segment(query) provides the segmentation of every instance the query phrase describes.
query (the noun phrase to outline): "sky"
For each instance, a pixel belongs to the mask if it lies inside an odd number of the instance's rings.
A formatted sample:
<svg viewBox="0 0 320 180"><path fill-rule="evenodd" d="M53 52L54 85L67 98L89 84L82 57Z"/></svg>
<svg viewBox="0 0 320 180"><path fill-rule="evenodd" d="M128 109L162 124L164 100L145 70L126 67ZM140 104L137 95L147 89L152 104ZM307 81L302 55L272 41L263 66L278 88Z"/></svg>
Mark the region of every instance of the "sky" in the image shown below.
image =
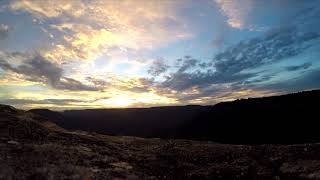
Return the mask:
<svg viewBox="0 0 320 180"><path fill-rule="evenodd" d="M201 105L211 105L224 101L253 97L270 96L320 88L320 0L271 0L267 1L255 0L88 0L1 0L0 5L0 103L26 109L36 108L69 109L144 107L196 104Z"/></svg>

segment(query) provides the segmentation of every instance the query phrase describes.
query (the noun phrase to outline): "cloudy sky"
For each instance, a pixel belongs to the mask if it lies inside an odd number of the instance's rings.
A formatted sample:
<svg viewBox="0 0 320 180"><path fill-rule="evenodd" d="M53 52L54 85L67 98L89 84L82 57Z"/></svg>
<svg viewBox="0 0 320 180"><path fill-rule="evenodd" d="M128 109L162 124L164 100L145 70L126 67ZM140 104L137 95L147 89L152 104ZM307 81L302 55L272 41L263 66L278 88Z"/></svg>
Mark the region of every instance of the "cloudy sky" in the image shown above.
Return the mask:
<svg viewBox="0 0 320 180"><path fill-rule="evenodd" d="M266 96L320 88L320 0L196 0L72 0L68 1L62 0L1 0L0 5L0 103L13 105L25 109L42 107L56 109L66 109L124 107L141 107L194 104L210 104L242 98Z"/></svg>

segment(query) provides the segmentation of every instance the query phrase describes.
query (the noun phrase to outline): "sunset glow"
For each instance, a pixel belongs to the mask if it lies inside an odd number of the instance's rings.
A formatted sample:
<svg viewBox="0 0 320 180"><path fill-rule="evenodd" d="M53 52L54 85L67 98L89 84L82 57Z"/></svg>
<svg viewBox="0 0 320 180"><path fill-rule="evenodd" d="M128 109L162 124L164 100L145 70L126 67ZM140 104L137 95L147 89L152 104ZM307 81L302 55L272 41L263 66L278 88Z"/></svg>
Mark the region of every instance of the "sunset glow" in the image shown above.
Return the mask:
<svg viewBox="0 0 320 180"><path fill-rule="evenodd" d="M289 1L219 0L202 0L198 1L184 0L122 0L95 0L91 1L81 0L0 0L0 103L7 104L26 109L38 107L61 109L138 107L196 104L215 104L219 102L241 98L273 95L318 88L320 87L320 5L320 1Z"/></svg>

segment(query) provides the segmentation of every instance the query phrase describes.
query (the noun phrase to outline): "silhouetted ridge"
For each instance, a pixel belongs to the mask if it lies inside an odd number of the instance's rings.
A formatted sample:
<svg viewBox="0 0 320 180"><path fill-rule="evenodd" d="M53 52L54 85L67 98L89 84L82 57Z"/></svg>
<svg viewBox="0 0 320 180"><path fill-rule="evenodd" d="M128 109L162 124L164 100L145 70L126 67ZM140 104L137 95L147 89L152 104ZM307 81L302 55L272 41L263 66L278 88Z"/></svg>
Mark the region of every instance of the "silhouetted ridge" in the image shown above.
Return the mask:
<svg viewBox="0 0 320 180"><path fill-rule="evenodd" d="M40 115L40 116L44 117L49 120L55 123L60 126L65 127L66 123L67 123L65 118L61 112L53 111L52 111L48 109L34 109L27 111L29 112Z"/></svg>
<svg viewBox="0 0 320 180"><path fill-rule="evenodd" d="M24 110L19 110L11 106L4 105L0 105L0 138L6 138L11 140L15 140L19 139L19 141L28 142L43 142L48 140L49 136L53 137L55 132L59 132L64 131L59 127L45 118L36 114L31 113L23 111Z"/></svg>
<svg viewBox="0 0 320 180"><path fill-rule="evenodd" d="M303 92L279 96L256 98L252 98L220 103L212 107L210 111L203 113L198 117L181 128L181 133L177 136L186 138L213 140L220 142L233 143L292 143L315 142L320 142L320 134L317 129L318 121L318 105L320 101L320 90Z"/></svg>
<svg viewBox="0 0 320 180"><path fill-rule="evenodd" d="M320 144L278 145L236 145L186 140L161 139L114 136L110 136L80 131L68 131L57 126L53 123L49 122L45 118L30 112L15 109L9 106L0 106L0 179L107 179L144 179L160 180L165 179L225 179L319 179L320 155ZM48 110L37 110L35 111L51 115L55 113ZM152 108L162 112L167 108ZM174 107L173 109L185 109L182 107Z"/></svg>
<svg viewBox="0 0 320 180"><path fill-rule="evenodd" d="M4 105L0 104L0 112L15 113L19 111L21 110L17 110L17 109L13 107L8 105Z"/></svg>
<svg viewBox="0 0 320 180"><path fill-rule="evenodd" d="M163 107L141 108L113 109L98 109L76 110L67 110L62 113L66 120L65 128L72 129L79 129L114 135L124 135L146 137L171 137L175 135L175 130L185 123L193 119L201 113L209 109L209 107L201 106L173 106L171 107Z"/></svg>
<svg viewBox="0 0 320 180"><path fill-rule="evenodd" d="M320 99L320 90L309 91L271 97L255 98L251 98L219 103L214 106L183 106L140 108L116 109L98 109L76 110L69 110L62 112L56 112L48 110L30 110L33 112L41 115L68 129L76 129L114 135L124 135L146 137L175 138L183 138L201 140L207 140L226 143L234 143L238 144L249 143L293 143L316 142L320 142L320 131L317 130L319 105Z"/></svg>

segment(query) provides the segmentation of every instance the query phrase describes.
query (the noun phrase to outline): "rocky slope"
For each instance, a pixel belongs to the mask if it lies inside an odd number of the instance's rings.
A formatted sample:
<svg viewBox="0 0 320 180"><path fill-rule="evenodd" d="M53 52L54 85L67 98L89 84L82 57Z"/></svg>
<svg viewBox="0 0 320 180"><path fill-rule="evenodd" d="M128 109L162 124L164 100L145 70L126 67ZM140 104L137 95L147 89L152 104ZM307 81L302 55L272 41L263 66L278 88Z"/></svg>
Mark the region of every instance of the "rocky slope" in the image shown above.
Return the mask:
<svg viewBox="0 0 320 180"><path fill-rule="evenodd" d="M13 108L9 106L0 105L0 179L320 179L320 144L280 145L234 145L186 140L147 139L132 137L109 136L92 133L67 131L38 115Z"/></svg>

